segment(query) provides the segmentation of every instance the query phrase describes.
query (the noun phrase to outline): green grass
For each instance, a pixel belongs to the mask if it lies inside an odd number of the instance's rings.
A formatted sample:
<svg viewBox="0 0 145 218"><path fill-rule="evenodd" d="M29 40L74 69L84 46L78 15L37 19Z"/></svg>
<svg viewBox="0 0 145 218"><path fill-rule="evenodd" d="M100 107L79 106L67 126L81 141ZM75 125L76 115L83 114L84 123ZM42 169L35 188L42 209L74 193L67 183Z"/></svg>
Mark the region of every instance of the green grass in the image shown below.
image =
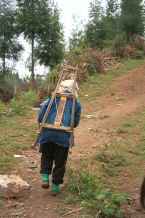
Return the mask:
<svg viewBox="0 0 145 218"><path fill-rule="evenodd" d="M122 74L134 69L138 68L144 65L145 65L145 59L129 59L125 60L123 59L116 69L115 65L111 70L110 68L109 72L110 72L118 74Z"/></svg>
<svg viewBox="0 0 145 218"><path fill-rule="evenodd" d="M89 101L93 100L97 97L95 96L103 95L110 87L112 83L117 76L127 72L130 70L132 70L142 66L145 65L145 59L138 60L136 59L131 59L125 60L123 59L118 67L114 66L109 70L110 74L103 74L95 73L86 80L81 87L80 92L80 100ZM116 76L114 75L116 74Z"/></svg>
<svg viewBox="0 0 145 218"><path fill-rule="evenodd" d="M134 177L134 173L131 172L136 172L136 177L142 175L143 171L140 167L144 165L145 157L145 110L143 110L136 114L125 117L121 120L116 122L116 137L112 139L112 143L104 144L104 147L91 158L80 161L80 168L76 170L74 169L67 169L67 175L69 180L66 194L65 199L67 204L71 205L78 204L84 208L84 209L81 213L93 215L98 213L98 211L102 211L100 217L110 218L121 217L123 207L120 207L120 200L128 198L124 195L127 190L124 190L124 193L120 193L120 186L118 186L118 182L121 178L120 173L126 174L124 173L127 172L127 181L130 180L131 182ZM121 199L116 201L115 196L119 196ZM100 208L100 204L103 206Z"/></svg>
<svg viewBox="0 0 145 218"><path fill-rule="evenodd" d="M1 131L0 140L0 173L8 172L12 170L16 165L19 160L12 155L17 154L21 154L22 150L26 149L31 146L34 140L36 133L37 123L33 121L31 121L35 115L34 111L28 110L23 116L15 115L7 117L6 116L2 116L0 122L0 133Z"/></svg>
<svg viewBox="0 0 145 218"><path fill-rule="evenodd" d="M68 183L66 191L64 194L67 204L72 205L76 204L85 209L84 213L94 217L98 211L101 211L100 217L108 218L109 217L113 218L121 216L120 201L126 198L123 194L118 191L119 187L115 189L119 175L124 169L128 169L130 172L135 169L136 175L140 173L138 169L139 166L144 164L145 156L145 111L143 111L136 115L126 117L116 123L115 136L110 146L105 144L103 149L101 150L88 160L86 159L80 163L80 169L68 169L67 173L68 177ZM19 160L13 157L14 154L21 154L22 150L28 148L34 140L36 133L37 125L34 121L37 112L30 110L23 114L17 115L13 112L13 116L7 116L3 115L3 109L0 112L0 155L0 173L5 173L10 171L15 167ZM98 95L102 95L110 86L115 77L112 75L95 74L88 79L81 88L81 99L86 101L94 99ZM127 71L144 65L144 60L128 60L121 64L118 69L114 69L114 73L121 74L127 72ZM90 129L91 132L96 132L101 131L98 129ZM13 103L13 109L16 109ZM118 143L118 138L120 139Z"/></svg>
<svg viewBox="0 0 145 218"><path fill-rule="evenodd" d="M97 95L101 95L104 94L105 90L110 87L110 85L115 77L116 76L111 75L97 74L98 73L94 74L95 75L89 77L87 81L85 82L81 88L80 93L81 91L81 94L80 99L83 100L88 100L86 99L93 100Z"/></svg>
<svg viewBox="0 0 145 218"><path fill-rule="evenodd" d="M73 204L74 202L78 204L85 209L85 214L89 213L88 214L93 216L94 217L98 212L100 213L100 217L109 218L114 218L121 217L120 205L120 201L128 199L127 198L127 196L121 193L117 193L116 190L115 190L103 185L104 184L100 182L100 178L96 176L96 172L93 168L91 169L87 167L85 161L83 166L83 163L80 170L70 169L69 170L68 174L69 178L69 182L67 186L67 193L66 202L69 204Z"/></svg>
<svg viewBox="0 0 145 218"><path fill-rule="evenodd" d="M127 117L124 119L119 121L117 124L116 132L121 134L121 133L125 134L123 133L131 134L136 131L136 127L135 123L136 125L136 120L131 119L128 117Z"/></svg>

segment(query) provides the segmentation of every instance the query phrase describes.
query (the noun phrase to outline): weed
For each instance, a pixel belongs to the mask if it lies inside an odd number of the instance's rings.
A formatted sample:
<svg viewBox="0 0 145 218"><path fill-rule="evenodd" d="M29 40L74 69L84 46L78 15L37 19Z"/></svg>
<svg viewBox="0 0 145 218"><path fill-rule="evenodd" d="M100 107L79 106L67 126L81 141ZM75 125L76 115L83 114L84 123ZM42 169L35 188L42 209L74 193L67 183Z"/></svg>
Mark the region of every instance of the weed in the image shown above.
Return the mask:
<svg viewBox="0 0 145 218"><path fill-rule="evenodd" d="M120 121L119 122L117 125L119 127L116 128L116 132L120 134L123 133L128 133L128 134L133 132L134 130L135 124L134 126L135 122L135 121L131 119L130 120L127 116L124 120Z"/></svg>
<svg viewBox="0 0 145 218"><path fill-rule="evenodd" d="M100 184L98 179L93 171L87 172L86 169L86 165L82 168L81 166L81 170L76 170L72 169L70 170L71 174L70 180L68 185L67 186L68 192L72 193L72 198L74 198L73 196L77 196L80 202L81 206L88 209L89 211L93 211L93 213L97 213L99 211L101 215L100 217L112 217L116 218L117 217L121 217L120 206L120 201L128 199L127 198L127 196L122 194L115 194L112 190L104 188L102 184Z"/></svg>

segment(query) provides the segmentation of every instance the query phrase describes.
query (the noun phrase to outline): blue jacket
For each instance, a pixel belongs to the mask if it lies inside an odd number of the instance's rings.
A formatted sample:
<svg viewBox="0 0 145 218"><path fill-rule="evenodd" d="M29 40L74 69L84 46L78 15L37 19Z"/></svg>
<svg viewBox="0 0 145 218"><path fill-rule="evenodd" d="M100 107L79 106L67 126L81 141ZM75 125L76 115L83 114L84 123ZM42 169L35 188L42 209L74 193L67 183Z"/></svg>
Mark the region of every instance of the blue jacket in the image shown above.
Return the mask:
<svg viewBox="0 0 145 218"><path fill-rule="evenodd" d="M40 152L42 152L42 145L50 142L55 143L60 146L67 147L69 147L70 143L69 141L70 135L70 133L62 131L56 130L51 130L47 128L43 128L40 138ZM72 100L73 99L69 98L66 103L62 119L61 125L64 126L70 126L71 122L72 101ZM56 100L54 100L51 108L47 116L46 123L53 124L56 116L56 108L58 107L60 99L60 97L57 97ZM74 123L74 127L77 127L79 123L81 114L81 106L80 102L76 99L75 100L75 112ZM48 105L50 101L50 97L42 106L39 113L38 119L38 123L41 123L46 110Z"/></svg>

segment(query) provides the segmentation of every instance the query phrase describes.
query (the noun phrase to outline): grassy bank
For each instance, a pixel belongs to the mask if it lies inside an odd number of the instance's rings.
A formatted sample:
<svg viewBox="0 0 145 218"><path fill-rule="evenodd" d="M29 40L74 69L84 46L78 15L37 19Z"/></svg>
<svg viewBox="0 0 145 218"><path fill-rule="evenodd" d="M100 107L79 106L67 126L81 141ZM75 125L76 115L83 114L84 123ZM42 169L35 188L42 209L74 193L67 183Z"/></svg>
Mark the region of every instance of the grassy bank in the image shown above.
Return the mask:
<svg viewBox="0 0 145 218"><path fill-rule="evenodd" d="M23 150L29 148L34 140L34 136L36 135L36 124L33 119L34 119L35 115L34 111L29 111L23 116L15 115L11 117L7 117L5 116L0 119L0 155L0 173L5 173L11 171L16 165L18 160L14 157L14 154L21 154Z"/></svg>
<svg viewBox="0 0 145 218"><path fill-rule="evenodd" d="M7 105L1 102L0 103L0 157L0 173L8 172L10 171L16 166L17 162L16 157L15 159L14 154L21 154L22 150L27 148L32 145L32 143L34 140L34 135L36 134L36 130L37 124L34 122L36 114L32 109L33 104L37 98L36 94L31 91L24 93L20 95L18 99L12 99L10 103Z"/></svg>
<svg viewBox="0 0 145 218"><path fill-rule="evenodd" d="M80 100L85 101L85 100L90 101L94 99L95 99L96 96L104 94L109 88L116 77L117 76L121 75L129 71L145 65L145 59L135 60L137 59L129 59L127 60L122 60L119 65L117 63L117 67L115 66L112 67L107 74L102 74L96 73L88 78L84 83L81 88L80 91Z"/></svg>

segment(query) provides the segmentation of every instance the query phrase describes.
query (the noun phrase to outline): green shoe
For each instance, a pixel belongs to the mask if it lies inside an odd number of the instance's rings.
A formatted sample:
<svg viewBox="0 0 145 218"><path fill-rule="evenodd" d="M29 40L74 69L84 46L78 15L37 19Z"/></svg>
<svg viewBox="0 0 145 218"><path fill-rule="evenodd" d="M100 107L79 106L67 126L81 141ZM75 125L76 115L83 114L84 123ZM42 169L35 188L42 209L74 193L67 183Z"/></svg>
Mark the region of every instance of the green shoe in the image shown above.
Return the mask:
<svg viewBox="0 0 145 218"><path fill-rule="evenodd" d="M59 185L54 184L52 185L51 194L52 196L56 196L59 192Z"/></svg>
<svg viewBox="0 0 145 218"><path fill-rule="evenodd" d="M42 180L41 187L45 189L49 188L49 181L48 174L42 174Z"/></svg>

